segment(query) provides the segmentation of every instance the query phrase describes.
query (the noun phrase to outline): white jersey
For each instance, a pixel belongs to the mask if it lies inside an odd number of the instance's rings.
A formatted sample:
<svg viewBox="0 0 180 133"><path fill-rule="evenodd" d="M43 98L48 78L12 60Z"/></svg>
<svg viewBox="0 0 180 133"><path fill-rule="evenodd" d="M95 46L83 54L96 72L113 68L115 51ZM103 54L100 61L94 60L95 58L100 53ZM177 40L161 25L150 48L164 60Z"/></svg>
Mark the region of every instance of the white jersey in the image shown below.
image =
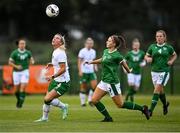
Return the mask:
<svg viewBox="0 0 180 133"><path fill-rule="evenodd" d="M62 74L59 76L53 79L58 82L66 82L70 81L70 78L68 69L69 69L67 61L67 57L65 51L65 50L58 48L54 50L52 56L52 62L54 70L54 74L56 74L59 70L60 68L59 63L64 62L66 66L66 71Z"/></svg>
<svg viewBox="0 0 180 133"><path fill-rule="evenodd" d="M78 56L80 58L84 61L83 62L88 62L94 60L96 57L96 51L93 49L88 50L87 48L82 48L79 53ZM93 73L94 71L94 65L92 64L88 65L90 64L83 64L82 62L81 66L81 69L83 73Z"/></svg>

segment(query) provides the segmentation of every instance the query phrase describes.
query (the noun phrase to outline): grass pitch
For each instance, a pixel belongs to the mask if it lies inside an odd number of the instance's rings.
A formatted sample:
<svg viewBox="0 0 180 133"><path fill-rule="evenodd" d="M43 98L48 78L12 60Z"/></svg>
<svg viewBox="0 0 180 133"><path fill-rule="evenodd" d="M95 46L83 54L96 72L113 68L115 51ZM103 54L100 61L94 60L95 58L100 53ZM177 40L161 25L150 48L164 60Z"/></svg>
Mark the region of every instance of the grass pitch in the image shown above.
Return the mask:
<svg viewBox="0 0 180 133"><path fill-rule="evenodd" d="M151 132L155 131L158 132L180 131L180 96L169 96L167 97L170 102L169 112L167 116L163 116L162 109L162 105L160 101L159 101L151 119L147 120L141 112L128 110L124 109L119 109L114 105L109 97L105 97L102 101L106 106L106 107L112 116L115 122L110 123L106 123L98 122L104 118L96 109L89 106L85 107L80 107L79 102L79 96L69 96L67 95L62 97L61 100L69 104L69 115L67 120L61 120L61 112L57 107L52 107L50 113L48 122L40 123L34 123L33 121L41 117L42 113L43 95L37 95L35 96L27 96L23 109L17 109L15 106L16 101L15 96L0 96L0 132L61 132L89 132L87 131L96 132L123 132L127 131L134 132L134 131L139 132L139 131L144 132L148 131ZM142 96L138 95L135 100L137 103L150 105L151 96Z"/></svg>

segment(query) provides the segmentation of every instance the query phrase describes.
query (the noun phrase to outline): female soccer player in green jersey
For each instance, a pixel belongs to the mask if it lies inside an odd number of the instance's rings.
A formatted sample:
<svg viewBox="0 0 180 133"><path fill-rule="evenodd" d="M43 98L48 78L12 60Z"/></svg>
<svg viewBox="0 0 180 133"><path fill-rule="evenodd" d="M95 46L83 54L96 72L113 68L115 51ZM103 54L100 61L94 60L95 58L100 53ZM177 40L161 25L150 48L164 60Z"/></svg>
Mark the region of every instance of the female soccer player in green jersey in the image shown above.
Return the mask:
<svg viewBox="0 0 180 133"><path fill-rule="evenodd" d="M163 113L165 116L168 112L169 101L168 103L166 100L166 95L165 97L164 87L167 83L169 79L169 76L170 66L173 64L177 57L176 53L171 45L166 42L167 40L165 31L161 30L160 30L156 32L156 43L151 44L147 51L145 58L146 61L151 64L152 69L151 70L152 79L154 86L154 92L150 109L150 115L151 117L158 100L160 99L163 105Z"/></svg>
<svg viewBox="0 0 180 133"><path fill-rule="evenodd" d="M48 120L48 114L50 110L51 105L57 107L62 110L62 119L66 119L68 114L68 104L65 104L58 99L58 97L60 97L66 92L67 92L70 87L70 80L69 69L67 61L67 58L65 50L65 41L64 37L60 34L55 34L52 40L52 45L54 49L54 50L52 54L52 58L51 63L48 63L47 65L47 69L51 67L55 68L54 69L54 74L50 76L46 76L46 80L51 81L48 88L48 92L47 92L45 97L44 98L43 112L43 116L39 119L34 122L47 122Z"/></svg>
<svg viewBox="0 0 180 133"><path fill-rule="evenodd" d="M103 121L102 119L102 122L112 122L113 120L111 116L109 114L105 107L100 101L100 99L104 97L108 92L112 98L113 102L117 105L118 108L123 108L135 110L138 110L145 114L146 118L149 119L149 115L148 108L146 105L142 106L139 105L131 102L123 102L123 98L121 92L120 84L118 76L119 76L118 72L119 66L120 63L125 69L128 73L131 72L131 71L124 60L123 56L120 53L117 49L123 44L124 46L125 44L125 42L123 37L115 35L113 35L109 37L106 43L107 50L105 48L102 58L92 61L86 63L91 64L102 64L102 75L100 83L97 86L94 92L92 99L93 104L94 104L99 112L105 117Z"/></svg>
<svg viewBox="0 0 180 133"><path fill-rule="evenodd" d="M22 38L17 41L16 44L18 47L18 49L14 50L11 54L9 60L9 66L10 64L13 68L13 78L14 86L16 91L15 93L17 100L16 106L17 108L21 108L24 102L25 98L25 88L26 88L29 81L29 66L30 64L34 64L34 60L30 51L28 50L26 50L26 43L25 39Z"/></svg>
<svg viewBox="0 0 180 133"><path fill-rule="evenodd" d="M145 59L144 61L145 52L141 50L140 49L140 42L136 37L134 40L133 38L132 45L132 50L128 52L126 56L125 57L125 58L127 62L129 67L132 68L132 72L127 74L127 76L129 88L128 92L126 96L126 100L127 102L130 96L130 101L133 102L134 102L134 95L139 89L141 81L141 67L145 66L146 64Z"/></svg>

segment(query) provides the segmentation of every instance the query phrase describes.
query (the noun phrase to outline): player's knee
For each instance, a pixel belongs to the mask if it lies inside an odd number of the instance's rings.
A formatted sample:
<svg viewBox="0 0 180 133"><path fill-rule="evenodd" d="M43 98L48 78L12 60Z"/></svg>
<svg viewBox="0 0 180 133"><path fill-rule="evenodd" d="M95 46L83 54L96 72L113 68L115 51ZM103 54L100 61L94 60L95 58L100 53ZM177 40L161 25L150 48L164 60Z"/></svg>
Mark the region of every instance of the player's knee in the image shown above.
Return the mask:
<svg viewBox="0 0 180 133"><path fill-rule="evenodd" d="M91 102L95 105L97 102L98 104L98 100L96 100L96 99L92 97L92 98Z"/></svg>
<svg viewBox="0 0 180 133"><path fill-rule="evenodd" d="M50 105L50 104L52 100L51 100L47 97L44 98L44 103L48 105Z"/></svg>
<svg viewBox="0 0 180 133"><path fill-rule="evenodd" d="M120 102L116 104L118 108L122 108L124 103L125 102Z"/></svg>

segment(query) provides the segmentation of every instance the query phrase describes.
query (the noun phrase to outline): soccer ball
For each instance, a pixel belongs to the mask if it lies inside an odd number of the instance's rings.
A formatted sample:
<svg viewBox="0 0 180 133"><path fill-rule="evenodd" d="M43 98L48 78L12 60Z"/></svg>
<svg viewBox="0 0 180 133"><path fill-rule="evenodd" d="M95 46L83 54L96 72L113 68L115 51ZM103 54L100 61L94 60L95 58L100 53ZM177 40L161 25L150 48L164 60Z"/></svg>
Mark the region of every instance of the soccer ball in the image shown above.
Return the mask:
<svg viewBox="0 0 180 133"><path fill-rule="evenodd" d="M46 13L48 17L54 17L58 16L59 12L59 10L58 6L54 4L51 4L47 6L46 9Z"/></svg>

